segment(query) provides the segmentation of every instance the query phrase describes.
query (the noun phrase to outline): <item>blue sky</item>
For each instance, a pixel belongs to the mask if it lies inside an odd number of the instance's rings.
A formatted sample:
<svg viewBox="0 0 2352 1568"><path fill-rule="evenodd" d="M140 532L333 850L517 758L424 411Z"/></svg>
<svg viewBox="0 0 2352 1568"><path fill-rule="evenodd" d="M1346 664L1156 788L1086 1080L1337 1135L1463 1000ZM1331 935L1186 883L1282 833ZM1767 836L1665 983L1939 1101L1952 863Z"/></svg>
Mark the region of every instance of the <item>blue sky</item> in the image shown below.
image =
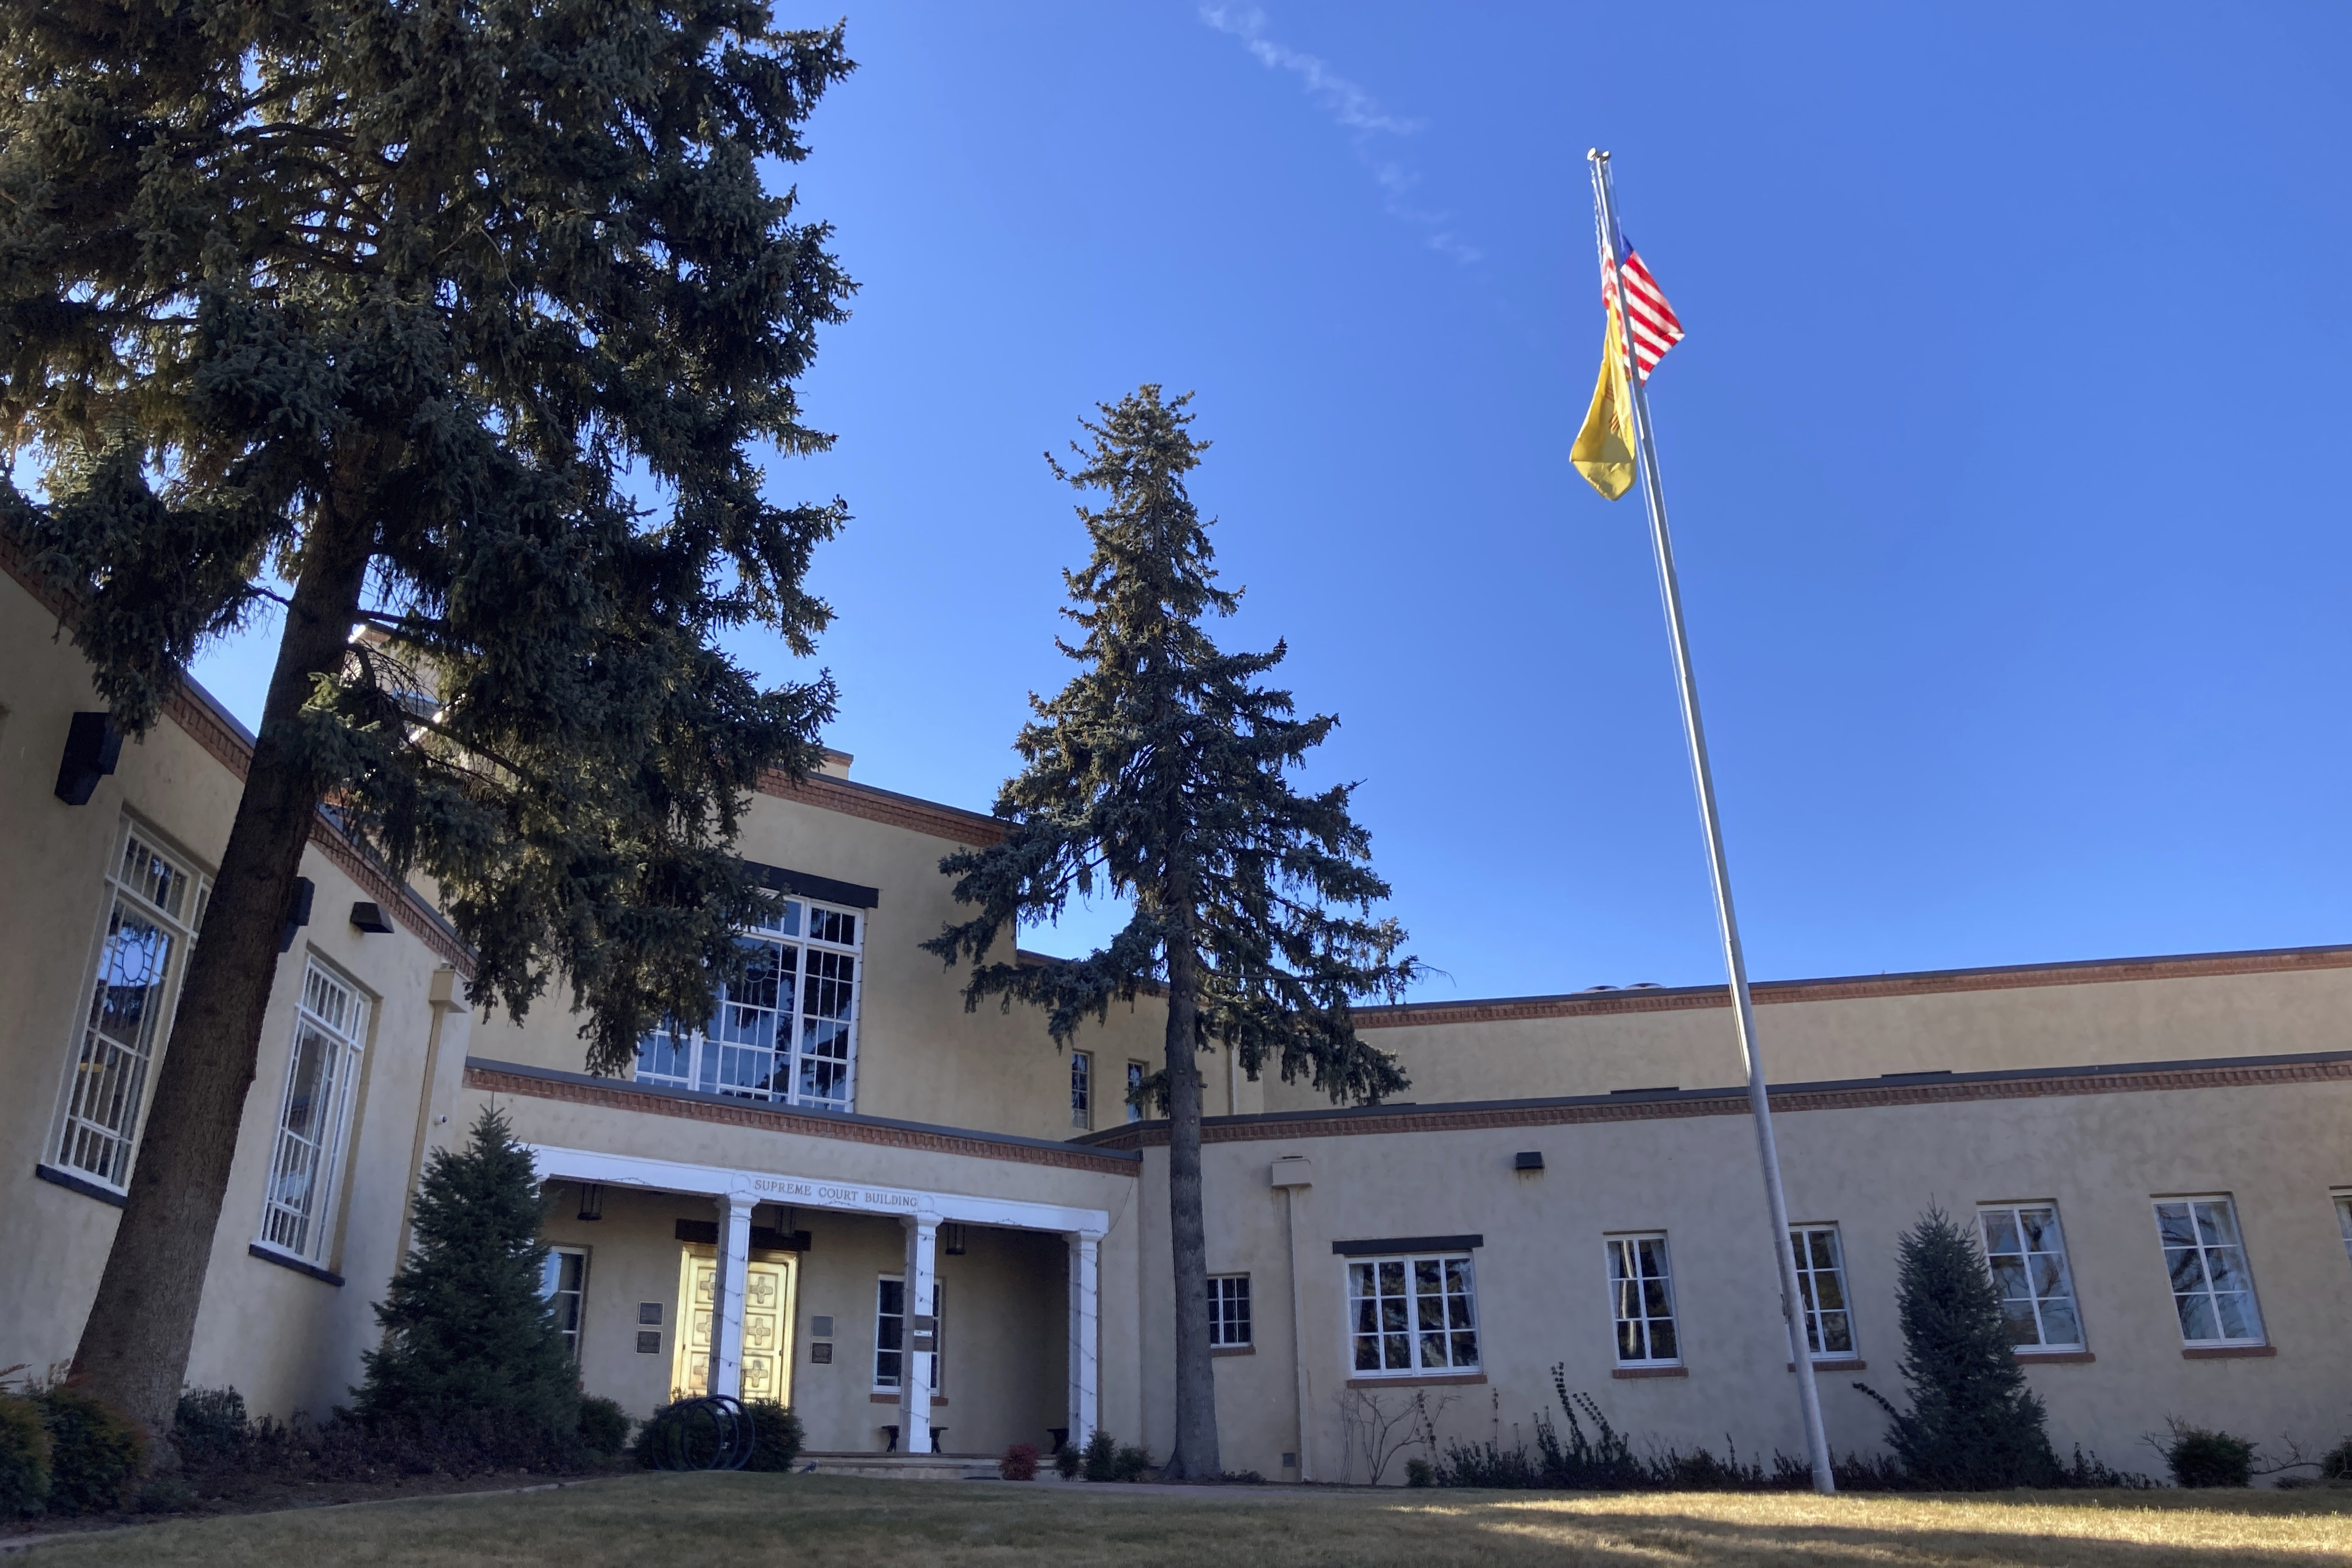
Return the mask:
<svg viewBox="0 0 2352 1568"><path fill-rule="evenodd" d="M2337 7L1197 5L867 5L848 15L858 73L822 106L799 184L863 288L853 320L826 337L805 401L837 450L770 470L780 497L844 495L857 519L814 573L840 616L822 651L845 696L831 739L872 784L984 808L1008 769L1026 694L1067 679L1049 639L1083 536L1043 460L1089 407L1148 380L1191 391L1212 450L1194 489L1245 609L1221 629L1230 647L1289 639L1288 684L1343 722L1314 776L1362 780L1358 803L1436 999L1722 977L1640 501L1602 502L1564 464L1596 367L1601 330L1583 152L1613 149L1624 222L1689 329L1651 388L1751 969L1789 977L2349 940L2347 692L2352 241L2352 12ZM249 639L207 657L197 674L251 719L267 651ZM1037 941L1071 951L1104 924L1100 910ZM782 678L782 650L749 640L741 655Z"/></svg>

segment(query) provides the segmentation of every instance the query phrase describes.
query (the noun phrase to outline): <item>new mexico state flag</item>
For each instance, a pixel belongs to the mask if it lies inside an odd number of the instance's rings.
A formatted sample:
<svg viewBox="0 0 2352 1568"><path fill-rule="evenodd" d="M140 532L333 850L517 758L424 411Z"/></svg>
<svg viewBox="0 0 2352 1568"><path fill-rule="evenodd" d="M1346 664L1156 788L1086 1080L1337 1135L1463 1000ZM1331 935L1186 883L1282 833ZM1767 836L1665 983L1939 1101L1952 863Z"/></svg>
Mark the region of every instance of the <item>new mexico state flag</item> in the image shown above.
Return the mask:
<svg viewBox="0 0 2352 1568"><path fill-rule="evenodd" d="M1636 463L1632 429L1633 412L1627 384L1624 356L1616 312L1610 311L1604 342L1604 359L1586 418L1570 448L1570 462L1604 498L1614 500L1625 494L1634 484Z"/></svg>

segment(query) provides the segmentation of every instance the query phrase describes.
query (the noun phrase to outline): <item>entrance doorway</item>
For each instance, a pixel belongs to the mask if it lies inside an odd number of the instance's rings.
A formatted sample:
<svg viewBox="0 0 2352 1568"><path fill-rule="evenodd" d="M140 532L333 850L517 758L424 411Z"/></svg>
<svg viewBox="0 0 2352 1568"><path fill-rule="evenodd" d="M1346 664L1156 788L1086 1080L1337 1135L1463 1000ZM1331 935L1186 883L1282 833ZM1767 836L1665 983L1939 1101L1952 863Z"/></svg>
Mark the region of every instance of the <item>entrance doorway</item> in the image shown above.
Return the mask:
<svg viewBox="0 0 2352 1568"><path fill-rule="evenodd" d="M797 1268L794 1254L753 1252L746 1268L740 1398L790 1404L794 1304L796 1300ZM672 1399L703 1396L709 1392L715 1292L719 1264L713 1247L689 1245L682 1249L679 1299L685 1305L683 1332L677 1337L672 1380Z"/></svg>

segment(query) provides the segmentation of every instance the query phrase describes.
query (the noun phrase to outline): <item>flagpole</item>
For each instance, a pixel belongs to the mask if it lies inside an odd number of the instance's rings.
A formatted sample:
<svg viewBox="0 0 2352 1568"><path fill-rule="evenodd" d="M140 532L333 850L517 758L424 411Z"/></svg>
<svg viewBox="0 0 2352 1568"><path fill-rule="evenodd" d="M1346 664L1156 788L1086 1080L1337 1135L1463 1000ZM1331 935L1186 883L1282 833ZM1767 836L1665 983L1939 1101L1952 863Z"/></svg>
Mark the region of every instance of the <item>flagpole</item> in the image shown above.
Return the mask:
<svg viewBox="0 0 2352 1568"><path fill-rule="evenodd" d="M1613 288L1621 326L1618 336L1633 409L1639 466L1648 509L1654 558L1667 621L1695 783L1706 844L1738 1039L1748 1074L1748 1099L1758 1143L1789 1343L1814 1489L1824 1495L1836 1489L1806 1331L1763 1062L1757 1043L1750 992L1738 925L1685 629L1645 393L1636 357L1627 309L1608 152L1589 152L1599 216L1601 263Z"/></svg>

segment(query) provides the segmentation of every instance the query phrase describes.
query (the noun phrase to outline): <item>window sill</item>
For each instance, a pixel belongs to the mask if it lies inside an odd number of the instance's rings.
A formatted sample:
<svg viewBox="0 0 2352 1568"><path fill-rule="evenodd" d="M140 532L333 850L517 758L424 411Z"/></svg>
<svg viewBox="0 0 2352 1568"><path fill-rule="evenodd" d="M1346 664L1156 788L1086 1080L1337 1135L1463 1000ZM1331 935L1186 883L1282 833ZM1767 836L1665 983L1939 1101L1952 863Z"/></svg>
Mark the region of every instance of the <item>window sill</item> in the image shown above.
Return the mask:
<svg viewBox="0 0 2352 1568"><path fill-rule="evenodd" d="M1486 1373L1424 1374L1399 1373L1349 1378L1347 1386L1352 1389L1396 1387L1485 1384L1487 1381Z"/></svg>
<svg viewBox="0 0 2352 1568"><path fill-rule="evenodd" d="M248 1246L249 1256L293 1271L338 1288L344 1286L346 1282L343 1277L294 1257L255 1243Z"/></svg>
<svg viewBox="0 0 2352 1568"><path fill-rule="evenodd" d="M1656 1378L1686 1378L1689 1374L1686 1367L1677 1364L1652 1366L1620 1366L1612 1369L1612 1378L1623 1380Z"/></svg>
<svg viewBox="0 0 2352 1568"><path fill-rule="evenodd" d="M1867 1370L1867 1361L1857 1357L1837 1357L1833 1358L1817 1358L1812 1361L1812 1365L1816 1373L1840 1373ZM1794 1363L1784 1363L1787 1370L1792 1373L1796 1370Z"/></svg>
<svg viewBox="0 0 2352 1568"><path fill-rule="evenodd" d="M2181 1352L2183 1359L2194 1360L2258 1358L2274 1357L2277 1353L2275 1347L2268 1344L2247 1344L2241 1345L2204 1346L2184 1348Z"/></svg>
<svg viewBox="0 0 2352 1568"><path fill-rule="evenodd" d="M121 1193L79 1175L48 1164L36 1163L35 1173L37 1177L118 1208L127 1207L127 1197Z"/></svg>
<svg viewBox="0 0 2352 1568"><path fill-rule="evenodd" d="M2013 1359L2021 1364L2087 1364L2095 1362L2095 1355L2086 1350L2059 1351L2040 1351L2021 1349L2013 1352Z"/></svg>
<svg viewBox="0 0 2352 1568"><path fill-rule="evenodd" d="M1210 1354L1213 1357L1243 1356L1255 1354L1254 1344L1237 1345L1213 1346Z"/></svg>
<svg viewBox="0 0 2352 1568"><path fill-rule="evenodd" d="M901 1405L902 1397L899 1394L877 1392L869 1395L870 1403L896 1406ZM929 1402L933 1407L946 1406L950 1402L947 1396L932 1395Z"/></svg>

